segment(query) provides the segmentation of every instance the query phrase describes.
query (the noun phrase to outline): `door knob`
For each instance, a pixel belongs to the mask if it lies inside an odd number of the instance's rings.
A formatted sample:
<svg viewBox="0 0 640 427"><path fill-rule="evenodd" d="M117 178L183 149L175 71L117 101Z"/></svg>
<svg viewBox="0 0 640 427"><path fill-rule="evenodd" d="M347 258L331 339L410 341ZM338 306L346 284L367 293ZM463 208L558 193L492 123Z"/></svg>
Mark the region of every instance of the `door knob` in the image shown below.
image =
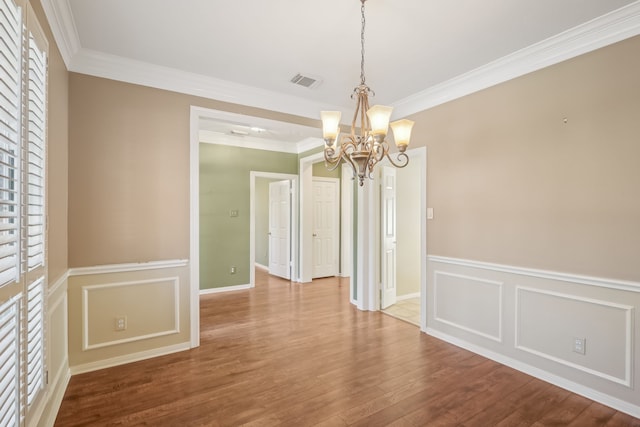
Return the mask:
<svg viewBox="0 0 640 427"><path fill-rule="evenodd" d="M314 237L317 237L317 234L315 233L314 232L312 236Z"/></svg>

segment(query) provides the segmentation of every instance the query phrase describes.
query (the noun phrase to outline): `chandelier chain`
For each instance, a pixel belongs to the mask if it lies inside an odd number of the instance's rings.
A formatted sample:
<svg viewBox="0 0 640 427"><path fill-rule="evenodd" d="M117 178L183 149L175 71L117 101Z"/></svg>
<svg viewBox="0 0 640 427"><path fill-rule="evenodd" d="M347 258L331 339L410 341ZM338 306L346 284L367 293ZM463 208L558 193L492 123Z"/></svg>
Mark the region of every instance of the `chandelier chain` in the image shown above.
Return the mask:
<svg viewBox="0 0 640 427"><path fill-rule="evenodd" d="M361 85L365 85L364 60L365 49L364 45L365 41L364 42L365 26L366 22L365 17L365 0L361 0L361 77Z"/></svg>

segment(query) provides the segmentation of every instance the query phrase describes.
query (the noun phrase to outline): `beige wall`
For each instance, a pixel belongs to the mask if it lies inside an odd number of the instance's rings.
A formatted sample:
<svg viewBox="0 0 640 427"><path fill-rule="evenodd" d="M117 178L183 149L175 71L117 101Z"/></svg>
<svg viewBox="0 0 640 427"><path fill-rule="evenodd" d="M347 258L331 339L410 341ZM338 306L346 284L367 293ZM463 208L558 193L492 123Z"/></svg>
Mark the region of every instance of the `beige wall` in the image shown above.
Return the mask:
<svg viewBox="0 0 640 427"><path fill-rule="evenodd" d="M396 224L397 242L397 258L396 262L397 272L397 283L396 292L398 296L420 293L421 255L420 228L421 214L419 181L421 172L420 163L416 161L410 161L406 168L396 170L397 183L396 206L398 220Z"/></svg>
<svg viewBox="0 0 640 427"><path fill-rule="evenodd" d="M78 74L70 73L69 203L69 264L73 267L168 259L188 259L189 233L189 118L191 105L316 126L316 121L268 111L225 103Z"/></svg>
<svg viewBox="0 0 640 427"><path fill-rule="evenodd" d="M428 254L628 280L640 281L640 269L637 258L640 251L640 200L638 196L640 147L640 83L640 36L630 39L411 116L416 122L412 146L426 145L428 150L427 205L434 208L435 219L428 223Z"/></svg>

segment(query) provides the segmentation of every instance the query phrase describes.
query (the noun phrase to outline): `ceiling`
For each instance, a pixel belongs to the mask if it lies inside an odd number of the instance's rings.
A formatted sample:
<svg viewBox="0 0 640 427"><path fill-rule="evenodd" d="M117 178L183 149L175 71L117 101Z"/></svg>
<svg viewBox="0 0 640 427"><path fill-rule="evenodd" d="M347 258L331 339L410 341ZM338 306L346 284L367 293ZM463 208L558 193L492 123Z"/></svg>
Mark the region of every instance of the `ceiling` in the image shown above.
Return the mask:
<svg viewBox="0 0 640 427"><path fill-rule="evenodd" d="M360 2L356 0L301 1L297 0L133 0L41 0L68 68L73 71L243 104L318 119L320 109L340 109L345 123L350 121L354 105L349 96L360 79ZM640 33L640 0L368 0L366 4L365 67L367 83L377 94L370 102L395 106L395 119ZM312 89L290 83L291 78L298 73L318 79L322 82Z"/></svg>

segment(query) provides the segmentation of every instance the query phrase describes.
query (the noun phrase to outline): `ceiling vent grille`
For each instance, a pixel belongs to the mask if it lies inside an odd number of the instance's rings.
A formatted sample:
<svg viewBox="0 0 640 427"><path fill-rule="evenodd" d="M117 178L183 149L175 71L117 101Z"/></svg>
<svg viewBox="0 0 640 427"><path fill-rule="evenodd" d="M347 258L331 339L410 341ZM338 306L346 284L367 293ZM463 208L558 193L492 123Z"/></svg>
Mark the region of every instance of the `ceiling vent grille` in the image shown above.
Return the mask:
<svg viewBox="0 0 640 427"><path fill-rule="evenodd" d="M315 77L306 76L299 73L293 77L290 81L295 84L307 88L312 89L318 86L321 82L321 80Z"/></svg>

